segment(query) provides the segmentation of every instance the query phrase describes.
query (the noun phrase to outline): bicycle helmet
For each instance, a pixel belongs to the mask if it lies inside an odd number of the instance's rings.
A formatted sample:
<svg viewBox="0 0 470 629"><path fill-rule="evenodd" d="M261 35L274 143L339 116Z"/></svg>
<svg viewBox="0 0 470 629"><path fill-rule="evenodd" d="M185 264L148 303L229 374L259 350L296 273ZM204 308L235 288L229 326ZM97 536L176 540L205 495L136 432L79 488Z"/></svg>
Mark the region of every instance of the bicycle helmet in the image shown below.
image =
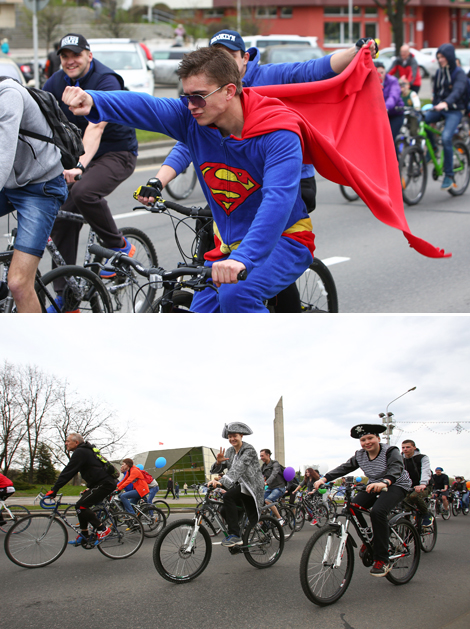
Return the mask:
<svg viewBox="0 0 470 629"><path fill-rule="evenodd" d="M352 438L359 439L364 436L369 434L373 434L377 436L381 433L385 432L386 426L379 424L361 424L353 427L350 433Z"/></svg>
<svg viewBox="0 0 470 629"><path fill-rule="evenodd" d="M249 435L254 433L249 427L249 426L244 423L240 422L231 422L230 424L225 424L223 429L222 436L225 439L227 439L229 433L238 433L244 435Z"/></svg>

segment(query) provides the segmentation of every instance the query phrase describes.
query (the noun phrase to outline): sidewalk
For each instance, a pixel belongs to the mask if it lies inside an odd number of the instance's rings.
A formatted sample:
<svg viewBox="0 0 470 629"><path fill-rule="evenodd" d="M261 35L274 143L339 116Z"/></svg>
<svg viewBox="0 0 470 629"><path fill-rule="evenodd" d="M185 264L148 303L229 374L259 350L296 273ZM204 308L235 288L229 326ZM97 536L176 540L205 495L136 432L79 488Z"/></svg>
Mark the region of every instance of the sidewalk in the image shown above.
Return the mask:
<svg viewBox="0 0 470 629"><path fill-rule="evenodd" d="M137 163L138 167L155 164L161 165L173 146L176 144L176 140L164 140L145 143L139 145Z"/></svg>

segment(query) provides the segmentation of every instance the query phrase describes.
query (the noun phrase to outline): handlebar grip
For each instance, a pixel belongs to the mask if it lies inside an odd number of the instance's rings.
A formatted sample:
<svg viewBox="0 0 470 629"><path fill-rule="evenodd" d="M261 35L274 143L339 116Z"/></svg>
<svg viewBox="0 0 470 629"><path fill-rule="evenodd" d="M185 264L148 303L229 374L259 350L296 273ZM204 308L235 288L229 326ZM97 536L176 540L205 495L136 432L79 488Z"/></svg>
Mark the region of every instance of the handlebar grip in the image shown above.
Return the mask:
<svg viewBox="0 0 470 629"><path fill-rule="evenodd" d="M75 181L78 181L82 179L82 174L77 174L74 178Z"/></svg>
<svg viewBox="0 0 470 629"><path fill-rule="evenodd" d="M241 281L243 281L247 279L248 273L246 269L241 270L237 276L237 279Z"/></svg>
<svg viewBox="0 0 470 629"><path fill-rule="evenodd" d="M116 251L102 247L103 246L96 244L92 244L89 248L90 253L97 256L105 258L110 258L117 253Z"/></svg>

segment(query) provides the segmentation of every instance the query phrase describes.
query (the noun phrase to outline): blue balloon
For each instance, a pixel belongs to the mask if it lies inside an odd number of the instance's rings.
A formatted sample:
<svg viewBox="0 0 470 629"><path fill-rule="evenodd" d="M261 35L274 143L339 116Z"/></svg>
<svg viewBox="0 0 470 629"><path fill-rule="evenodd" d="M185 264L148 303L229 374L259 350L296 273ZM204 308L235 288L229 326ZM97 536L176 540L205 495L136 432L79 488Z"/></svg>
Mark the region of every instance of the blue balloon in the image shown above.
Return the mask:
<svg viewBox="0 0 470 629"><path fill-rule="evenodd" d="M357 476L355 480L359 483L360 482L362 482L362 478L361 476Z"/></svg>
<svg viewBox="0 0 470 629"><path fill-rule="evenodd" d="M136 466L139 470L143 470L144 468L145 467L141 464L137 464Z"/></svg>
<svg viewBox="0 0 470 629"><path fill-rule="evenodd" d="M167 462L165 458L163 457L158 457L155 462L155 466L158 470L158 468L163 468L166 464Z"/></svg>

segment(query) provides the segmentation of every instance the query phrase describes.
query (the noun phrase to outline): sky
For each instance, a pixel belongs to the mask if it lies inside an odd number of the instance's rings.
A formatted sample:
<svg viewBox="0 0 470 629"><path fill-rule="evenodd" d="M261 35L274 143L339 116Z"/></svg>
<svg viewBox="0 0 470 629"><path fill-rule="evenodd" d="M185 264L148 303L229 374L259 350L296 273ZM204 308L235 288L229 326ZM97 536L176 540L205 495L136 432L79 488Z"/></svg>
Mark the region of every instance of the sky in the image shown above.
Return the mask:
<svg viewBox="0 0 470 629"><path fill-rule="evenodd" d="M244 439L257 449L274 448L273 425L275 405L283 398L286 465L296 469L318 463L323 473L350 458L360 444L349 436L352 425L381 422L377 413L385 412L388 404L413 387L417 388L390 404L396 425L391 442L400 444L404 438L412 438L423 453L430 457L432 469L440 465L450 477L460 473L470 479L470 320L468 316L317 315L312 317L237 315L210 316L100 315L93 317L49 317L29 315L4 315L0 347L0 359L19 365L34 365L67 381L83 398L91 397L114 409L116 425L130 424L124 456L161 448L204 446L216 448L230 445L221 436L224 423L239 420L248 424L254 433ZM458 434L456 427L459 421L463 430Z"/></svg>

